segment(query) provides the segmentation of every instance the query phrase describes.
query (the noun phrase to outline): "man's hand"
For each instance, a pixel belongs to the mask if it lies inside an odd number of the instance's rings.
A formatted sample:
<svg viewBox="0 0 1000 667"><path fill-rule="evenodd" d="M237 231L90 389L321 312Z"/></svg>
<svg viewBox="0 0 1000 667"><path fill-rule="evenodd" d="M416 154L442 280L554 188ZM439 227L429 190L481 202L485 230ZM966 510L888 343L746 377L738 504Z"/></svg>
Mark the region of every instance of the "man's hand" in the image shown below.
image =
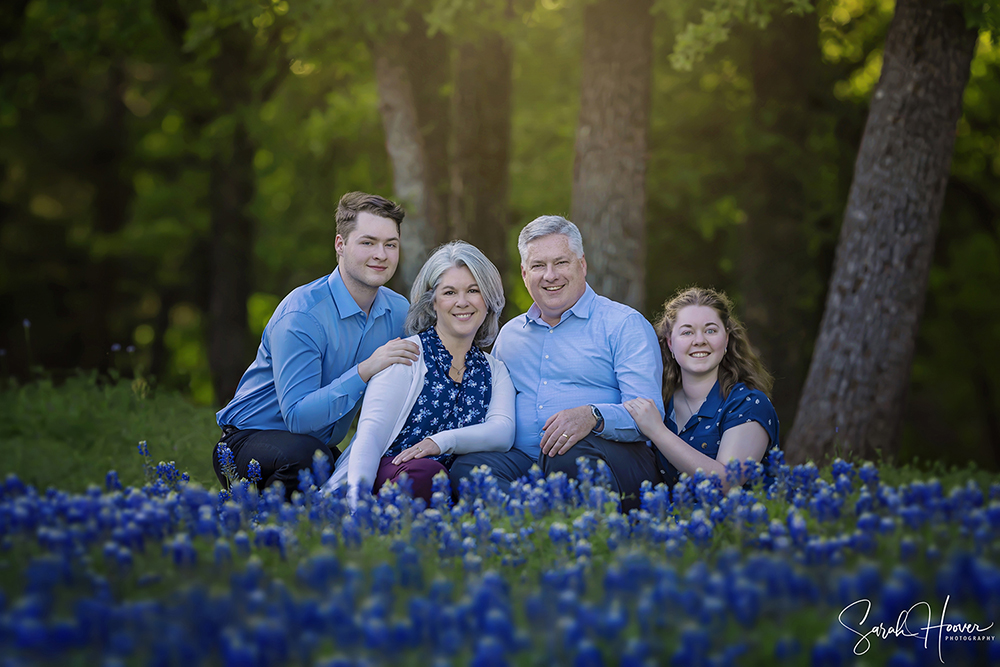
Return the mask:
<svg viewBox="0 0 1000 667"><path fill-rule="evenodd" d="M406 461L421 458L440 455L441 451L438 445L430 438L426 438L413 446L404 450L393 459L392 463L397 466Z"/></svg>
<svg viewBox="0 0 1000 667"><path fill-rule="evenodd" d="M648 438L652 438L656 435L658 431L665 428L663 420L653 400L646 398L636 398L624 402L623 406L634 419L642 434Z"/></svg>
<svg viewBox="0 0 1000 667"><path fill-rule="evenodd" d="M377 348L369 358L358 364L358 374L366 384L373 375L394 364L400 364L410 365L418 358L419 348L414 342L396 338Z"/></svg>
<svg viewBox="0 0 1000 667"><path fill-rule="evenodd" d="M551 416L545 424L543 437L540 443L542 454L552 457L566 453L578 442L591 433L597 422L589 405L578 407L561 411Z"/></svg>

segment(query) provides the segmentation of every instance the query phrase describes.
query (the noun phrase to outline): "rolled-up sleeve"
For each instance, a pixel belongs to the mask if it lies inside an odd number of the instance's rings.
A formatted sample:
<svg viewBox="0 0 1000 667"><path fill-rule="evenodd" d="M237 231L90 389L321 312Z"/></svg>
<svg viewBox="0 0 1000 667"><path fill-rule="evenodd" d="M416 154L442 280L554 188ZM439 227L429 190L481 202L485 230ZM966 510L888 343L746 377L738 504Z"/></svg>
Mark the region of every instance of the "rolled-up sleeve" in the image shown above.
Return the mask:
<svg viewBox="0 0 1000 667"><path fill-rule="evenodd" d="M356 364L326 386L322 386L323 352L326 348L326 333L318 321L309 313L291 312L272 324L270 335L275 387L282 418L289 431L295 433L312 433L321 431L348 413L359 401L366 386L358 374Z"/></svg>
<svg viewBox="0 0 1000 667"><path fill-rule="evenodd" d="M659 344L652 326L642 315L636 312L625 319L613 336L610 342L622 403L633 398L648 398L653 400L662 418L664 411L661 386L663 366ZM641 441L646 439L627 410L619 404L597 404L605 423L601 436L610 440L628 442Z"/></svg>

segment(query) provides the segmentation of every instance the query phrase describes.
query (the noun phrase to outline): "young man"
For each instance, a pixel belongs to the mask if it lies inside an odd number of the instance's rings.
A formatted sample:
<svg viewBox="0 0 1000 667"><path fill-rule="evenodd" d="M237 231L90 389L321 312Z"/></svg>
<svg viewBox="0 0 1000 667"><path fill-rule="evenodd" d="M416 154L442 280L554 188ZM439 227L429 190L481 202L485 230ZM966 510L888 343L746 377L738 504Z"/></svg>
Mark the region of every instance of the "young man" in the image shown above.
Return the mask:
<svg viewBox="0 0 1000 667"><path fill-rule="evenodd" d="M663 410L661 395L662 361L656 336L650 323L634 309L596 294L586 283L587 268L580 231L573 223L559 216L543 216L528 224L518 236L522 278L534 302L528 312L506 323L499 335L492 353L507 365L516 390L516 434L513 448L507 453L477 453L458 457L450 468L453 487L477 465L487 465L504 490L537 462L546 475L559 470L575 478L577 457L605 460L611 470L615 491L621 495L623 512L639 505L639 487L643 480L661 480L653 452L622 402L637 397L654 397L662 418Z"/></svg>
<svg viewBox="0 0 1000 667"><path fill-rule="evenodd" d="M247 478L249 462L255 458L261 465L261 487L281 481L288 499L298 486L298 471L310 467L317 450L328 458L331 471L338 453L336 445L344 438L356 412L367 382L375 374L394 363L411 364L417 357L417 345L400 339L408 306L407 300L384 286L394 274L399 260L399 226L405 214L400 206L380 196L353 191L342 196L335 215L337 235L334 243L339 263L334 272L290 292L277 307L264 330L255 360L243 375L232 401L216 415L223 441L232 450L238 474ZM225 487L217 445L214 457L215 472Z"/></svg>

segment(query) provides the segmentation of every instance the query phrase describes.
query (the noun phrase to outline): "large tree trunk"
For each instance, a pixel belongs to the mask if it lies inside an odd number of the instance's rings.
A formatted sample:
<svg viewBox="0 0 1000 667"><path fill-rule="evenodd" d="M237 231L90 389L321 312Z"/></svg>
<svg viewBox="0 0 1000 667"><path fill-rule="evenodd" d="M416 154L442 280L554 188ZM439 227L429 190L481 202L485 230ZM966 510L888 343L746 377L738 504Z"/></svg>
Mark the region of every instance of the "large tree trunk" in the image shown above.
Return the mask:
<svg viewBox="0 0 1000 667"><path fill-rule="evenodd" d="M253 169L254 146L243 123L239 122L234 133L231 156L216 156L211 165L211 255L209 306L209 359L217 402L225 404L231 398L248 363L249 332L247 302L250 291L250 270L253 260L253 220L245 211L255 193L255 175Z"/></svg>
<svg viewBox="0 0 1000 667"><path fill-rule="evenodd" d="M406 41L394 34L372 46L379 100L379 109L383 122L387 150L393 170L394 197L406 207L407 215L401 230L403 258L393 286L406 293L431 250L447 237L444 199L442 184L445 180L447 153L446 134L441 137L441 130L447 131L447 107L441 103L439 75L443 71L447 77L448 54L446 40L441 34L432 39L426 38L426 27L420 17L414 17ZM435 102L439 111L444 110L444 115L434 114ZM430 76L420 76L424 69Z"/></svg>
<svg viewBox="0 0 1000 667"><path fill-rule="evenodd" d="M232 397L249 360L250 340L247 306L251 283L250 274L253 258L254 220L247 209L255 194L256 180L253 164L256 148L240 115L253 98L247 79L253 71L248 64L252 51L251 36L239 26L231 26L219 35L220 51L212 63L213 82L223 101L222 113L235 114L235 128L228 144L216 151L211 161L210 211L211 215L209 318L209 360L217 402L224 404Z"/></svg>
<svg viewBox="0 0 1000 667"><path fill-rule="evenodd" d="M882 75L873 95L871 108L857 159L820 333L787 448L789 461L821 460L839 448L864 458L895 453L902 412L954 143L955 129L977 37L976 31L967 27L959 5L942 0L899 0L887 34Z"/></svg>
<svg viewBox="0 0 1000 667"><path fill-rule="evenodd" d="M599 0L585 9L581 104L576 140L571 219L580 226L587 252L589 282L598 293L642 310L645 305L645 183L652 64L652 33L651 0Z"/></svg>
<svg viewBox="0 0 1000 667"><path fill-rule="evenodd" d="M451 164L451 202L450 211L454 237L464 240L476 246L494 262L507 282L507 235L509 227L507 217L508 171L511 130L512 50L504 37L496 33L489 33L459 46L455 74L452 112L453 152Z"/></svg>

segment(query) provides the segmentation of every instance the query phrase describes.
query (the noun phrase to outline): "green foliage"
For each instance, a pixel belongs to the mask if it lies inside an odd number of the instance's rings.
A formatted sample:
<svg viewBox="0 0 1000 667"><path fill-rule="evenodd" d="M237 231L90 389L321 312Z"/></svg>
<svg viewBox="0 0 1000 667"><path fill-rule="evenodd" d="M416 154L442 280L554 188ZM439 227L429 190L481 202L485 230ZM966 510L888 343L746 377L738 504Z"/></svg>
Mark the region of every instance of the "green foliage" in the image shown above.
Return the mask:
<svg viewBox="0 0 1000 667"><path fill-rule="evenodd" d="M672 66L679 71L691 71L695 64L701 61L718 46L728 40L733 27L742 24L747 24L759 29L764 29L769 25L774 15L783 13L800 16L813 12L816 6L809 0L713 0L709 7L700 9L701 22L689 22L677 35L670 61ZM677 11L671 4L663 0L658 0L654 5L654 12L665 13Z"/></svg>
<svg viewBox="0 0 1000 667"><path fill-rule="evenodd" d="M78 493L101 481L108 470L116 470L124 484L140 486L145 483L143 460L136 452L137 443L146 439L156 460L173 460L181 470L188 471L192 479L205 485L216 485L211 455L220 434L211 409L193 406L190 401L174 391L152 391L143 379L100 380L91 372L70 377L61 385L45 379L22 385L11 384L0 392L0 441L4 452L3 473L16 472L24 481L42 489L53 487Z"/></svg>

